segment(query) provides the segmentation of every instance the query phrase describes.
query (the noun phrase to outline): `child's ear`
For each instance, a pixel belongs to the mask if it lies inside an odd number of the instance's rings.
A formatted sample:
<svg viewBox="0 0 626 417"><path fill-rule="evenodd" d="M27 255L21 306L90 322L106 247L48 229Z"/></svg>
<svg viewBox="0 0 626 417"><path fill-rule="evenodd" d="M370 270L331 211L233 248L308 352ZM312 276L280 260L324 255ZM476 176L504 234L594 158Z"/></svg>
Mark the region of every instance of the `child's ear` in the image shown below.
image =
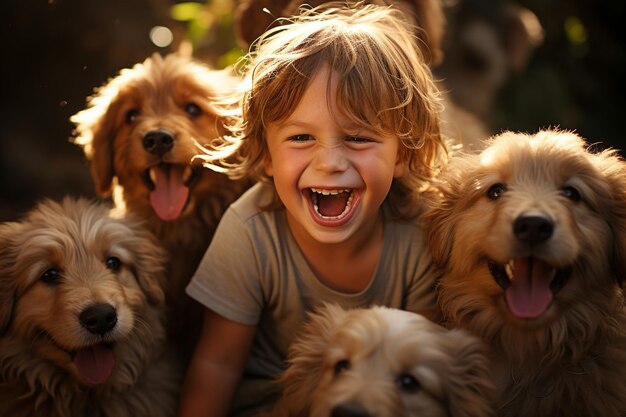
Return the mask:
<svg viewBox="0 0 626 417"><path fill-rule="evenodd" d="M406 170L405 158L402 152L398 152L398 154L396 160L396 164L395 164L393 177L395 178L399 178L403 176L405 174Z"/></svg>
<svg viewBox="0 0 626 417"><path fill-rule="evenodd" d="M264 170L266 174L270 177L274 176L273 175L273 166L271 158L272 157L268 154L265 158L264 163Z"/></svg>

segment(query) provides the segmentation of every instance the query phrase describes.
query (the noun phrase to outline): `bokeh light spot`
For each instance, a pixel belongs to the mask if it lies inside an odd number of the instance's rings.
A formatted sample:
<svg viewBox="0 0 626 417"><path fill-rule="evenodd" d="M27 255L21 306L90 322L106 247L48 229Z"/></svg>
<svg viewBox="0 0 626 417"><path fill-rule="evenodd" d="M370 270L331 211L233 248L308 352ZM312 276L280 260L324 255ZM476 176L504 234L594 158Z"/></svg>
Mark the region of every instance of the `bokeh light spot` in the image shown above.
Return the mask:
<svg viewBox="0 0 626 417"><path fill-rule="evenodd" d="M150 39L156 46L161 47L167 47L172 43L173 39L173 35L170 29L166 27L162 26L154 26L150 31Z"/></svg>

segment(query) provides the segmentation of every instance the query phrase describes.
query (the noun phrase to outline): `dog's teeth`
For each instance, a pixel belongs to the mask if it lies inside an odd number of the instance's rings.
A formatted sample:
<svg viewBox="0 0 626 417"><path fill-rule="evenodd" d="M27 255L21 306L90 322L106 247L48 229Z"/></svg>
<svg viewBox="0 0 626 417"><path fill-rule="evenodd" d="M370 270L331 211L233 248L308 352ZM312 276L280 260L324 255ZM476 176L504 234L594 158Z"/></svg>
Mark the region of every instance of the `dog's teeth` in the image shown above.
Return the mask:
<svg viewBox="0 0 626 417"><path fill-rule="evenodd" d="M192 167L187 165L184 170L183 175L183 182L187 182L191 176L192 174Z"/></svg>
<svg viewBox="0 0 626 417"><path fill-rule="evenodd" d="M150 168L149 171L149 175L151 180L155 185L157 181L157 176L154 168Z"/></svg>
<svg viewBox="0 0 626 417"><path fill-rule="evenodd" d="M514 271L513 260L505 265L505 271L509 279L512 280L514 276Z"/></svg>

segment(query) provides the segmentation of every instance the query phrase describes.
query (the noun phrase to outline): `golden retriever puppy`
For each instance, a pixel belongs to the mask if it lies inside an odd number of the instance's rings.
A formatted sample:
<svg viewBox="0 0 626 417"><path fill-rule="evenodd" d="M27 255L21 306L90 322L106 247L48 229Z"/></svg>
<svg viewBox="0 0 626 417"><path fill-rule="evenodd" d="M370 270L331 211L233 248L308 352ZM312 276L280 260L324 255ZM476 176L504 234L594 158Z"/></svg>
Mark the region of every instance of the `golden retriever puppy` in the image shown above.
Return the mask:
<svg viewBox="0 0 626 417"><path fill-rule="evenodd" d="M368 417L427 416L431 417L492 416L492 405L494 390L489 378L488 366L483 343L477 338L461 330L447 330L417 314L384 307L379 307L345 310L335 305L325 305L317 313L311 314L303 333L290 349L288 367L279 380L284 386L283 394L270 415L300 417Z"/></svg>
<svg viewBox="0 0 626 417"><path fill-rule="evenodd" d="M144 220L168 250L170 261L166 291L167 301L171 311L171 329L174 338L184 340L197 330L195 325L201 321L200 306L185 294L185 288L209 244L215 229L224 211L249 185L246 181L234 181L221 174L202 167L200 161L191 161L199 152L198 145L206 145L224 133L224 118L215 105L232 92L236 79L226 70L213 70L181 55L171 54L164 57L156 54L142 62L121 72L97 90L94 96L90 97L88 107L70 118L76 125L74 142L81 146L91 163L91 170L97 192L101 196L113 195L115 204L119 211L132 213Z"/></svg>
<svg viewBox="0 0 626 417"><path fill-rule="evenodd" d="M544 130L532 135L507 132L493 138L483 153L454 158L448 173L443 177L442 200L425 218L434 261L441 269L443 275L439 287L439 303L450 326L460 327L482 337L491 347L496 384L500 389L498 416L576 416L624 417L626 412L626 314L621 286L626 272L626 163L610 150L593 153L578 134L557 130Z"/></svg>
<svg viewBox="0 0 626 417"><path fill-rule="evenodd" d="M182 368L165 344L163 280L166 255L153 236L136 221L110 218L104 206L81 200L67 198L60 203L44 200L20 222L0 224L0 415L15 417L75 417L79 416L118 417L165 417L175 415Z"/></svg>

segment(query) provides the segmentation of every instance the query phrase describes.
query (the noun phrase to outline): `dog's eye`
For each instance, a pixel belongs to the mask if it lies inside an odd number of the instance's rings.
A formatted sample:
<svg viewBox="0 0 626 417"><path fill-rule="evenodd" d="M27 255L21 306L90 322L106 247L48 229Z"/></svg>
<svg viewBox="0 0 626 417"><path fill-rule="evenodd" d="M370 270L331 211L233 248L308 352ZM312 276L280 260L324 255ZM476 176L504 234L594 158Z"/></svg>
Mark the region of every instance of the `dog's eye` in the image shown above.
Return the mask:
<svg viewBox="0 0 626 417"><path fill-rule="evenodd" d="M126 114L125 118L125 122L130 125L131 124L134 122L139 115L140 114L139 110L135 109L130 109Z"/></svg>
<svg viewBox="0 0 626 417"><path fill-rule="evenodd" d="M487 193L487 197L490 199L495 200L501 197L504 192L506 191L506 187L504 184L498 183L493 185L488 189Z"/></svg>
<svg viewBox="0 0 626 417"><path fill-rule="evenodd" d="M418 391L421 387L421 385L417 379L412 375L408 373L403 373L398 377L396 381L400 389L406 392L410 393L414 393Z"/></svg>
<svg viewBox="0 0 626 417"><path fill-rule="evenodd" d="M59 283L60 281L61 275L59 270L55 268L49 268L41 275L40 279L45 283L51 285L55 285Z"/></svg>
<svg viewBox="0 0 626 417"><path fill-rule="evenodd" d="M580 201L581 197L580 194L577 189L571 186L568 186L563 189L563 195L567 198L575 202Z"/></svg>
<svg viewBox="0 0 626 417"><path fill-rule="evenodd" d="M185 110L191 117L195 117L199 116L202 112L201 108L196 104L191 102L185 105Z"/></svg>
<svg viewBox="0 0 626 417"><path fill-rule="evenodd" d="M118 257L111 256L106 259L105 263L107 268L112 270L113 271L118 271L121 267L121 262Z"/></svg>
<svg viewBox="0 0 626 417"><path fill-rule="evenodd" d="M350 368L350 364L349 360L345 359L344 359L337 361L334 366L334 374L337 375L342 372L349 369Z"/></svg>

